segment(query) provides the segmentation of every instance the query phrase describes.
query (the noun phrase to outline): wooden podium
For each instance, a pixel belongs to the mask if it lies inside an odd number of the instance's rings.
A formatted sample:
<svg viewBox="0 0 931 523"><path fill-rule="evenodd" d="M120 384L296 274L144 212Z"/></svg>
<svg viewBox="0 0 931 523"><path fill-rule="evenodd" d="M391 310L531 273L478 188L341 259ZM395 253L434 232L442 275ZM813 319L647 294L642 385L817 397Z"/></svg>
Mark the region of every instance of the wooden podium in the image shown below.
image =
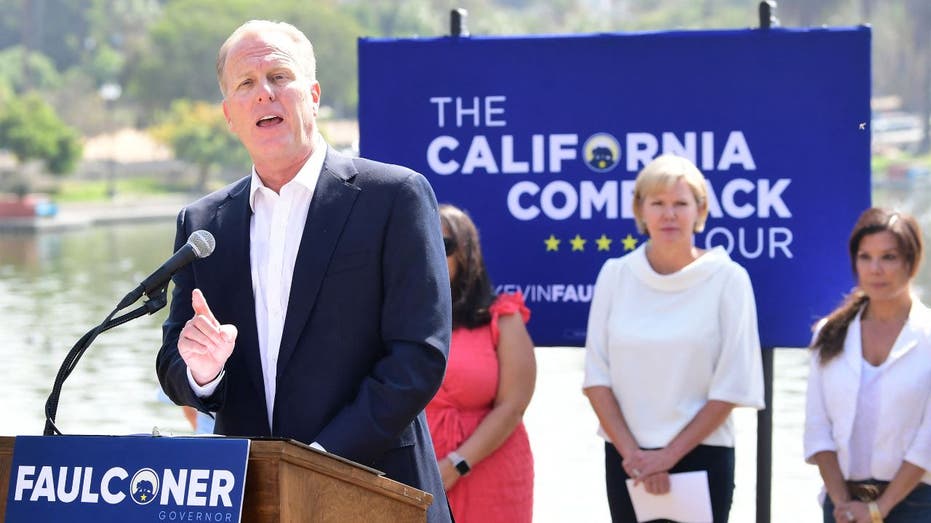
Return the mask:
<svg viewBox="0 0 931 523"><path fill-rule="evenodd" d="M383 522L388 523L425 522L427 509L434 497L430 494L379 475L371 470L335 456L320 452L298 443L280 440L252 440L250 447L242 519L246 523L362 522L371 523ZM4 520L10 479L14 441L14 437L0 437L0 521Z"/></svg>

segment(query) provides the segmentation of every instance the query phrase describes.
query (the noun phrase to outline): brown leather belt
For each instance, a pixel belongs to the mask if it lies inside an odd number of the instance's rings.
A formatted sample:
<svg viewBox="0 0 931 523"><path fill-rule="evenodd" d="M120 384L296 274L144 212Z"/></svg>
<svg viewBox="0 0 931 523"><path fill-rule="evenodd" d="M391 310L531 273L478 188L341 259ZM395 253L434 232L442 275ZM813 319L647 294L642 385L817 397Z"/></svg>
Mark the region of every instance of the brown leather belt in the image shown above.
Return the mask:
<svg viewBox="0 0 931 523"><path fill-rule="evenodd" d="M888 482L861 482L847 481L846 485L851 498L866 503L877 500L883 493L888 485Z"/></svg>

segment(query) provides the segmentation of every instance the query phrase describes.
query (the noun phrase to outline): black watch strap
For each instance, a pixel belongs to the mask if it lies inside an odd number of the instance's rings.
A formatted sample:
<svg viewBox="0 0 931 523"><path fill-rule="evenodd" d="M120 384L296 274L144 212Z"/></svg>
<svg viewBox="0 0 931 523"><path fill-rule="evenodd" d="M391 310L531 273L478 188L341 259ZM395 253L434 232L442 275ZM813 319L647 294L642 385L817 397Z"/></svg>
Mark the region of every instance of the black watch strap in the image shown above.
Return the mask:
<svg viewBox="0 0 931 523"><path fill-rule="evenodd" d="M465 458L456 452L454 451L448 454L448 457L455 467L461 476L465 476L470 472L471 468L469 464Z"/></svg>

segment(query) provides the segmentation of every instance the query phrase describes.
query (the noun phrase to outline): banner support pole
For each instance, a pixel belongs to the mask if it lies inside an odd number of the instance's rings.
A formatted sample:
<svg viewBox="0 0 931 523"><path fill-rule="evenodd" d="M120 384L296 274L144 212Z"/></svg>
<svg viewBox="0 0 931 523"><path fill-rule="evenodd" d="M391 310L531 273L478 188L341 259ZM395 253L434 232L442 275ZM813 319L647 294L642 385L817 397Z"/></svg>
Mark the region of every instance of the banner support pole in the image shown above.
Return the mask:
<svg viewBox="0 0 931 523"><path fill-rule="evenodd" d="M467 37L470 35L467 26L468 11L463 8L457 8L450 11L450 35L453 37Z"/></svg>
<svg viewBox="0 0 931 523"><path fill-rule="evenodd" d="M765 409L758 411L757 418L757 442L756 523L771 523L772 465L773 401L774 348L762 348L762 356L764 380L764 393Z"/></svg>
<svg viewBox="0 0 931 523"><path fill-rule="evenodd" d="M773 27L779 27L779 21L775 14L776 6L776 2L772 0L762 0L759 5L759 17L760 29L767 30Z"/></svg>

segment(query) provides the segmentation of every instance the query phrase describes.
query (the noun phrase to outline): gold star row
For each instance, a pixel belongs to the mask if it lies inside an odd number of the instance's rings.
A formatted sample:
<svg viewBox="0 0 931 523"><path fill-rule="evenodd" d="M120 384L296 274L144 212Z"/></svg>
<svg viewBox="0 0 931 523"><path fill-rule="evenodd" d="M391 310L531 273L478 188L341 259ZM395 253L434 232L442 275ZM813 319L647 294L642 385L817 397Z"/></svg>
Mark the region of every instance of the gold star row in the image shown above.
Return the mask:
<svg viewBox="0 0 931 523"><path fill-rule="evenodd" d="M571 247L571 251L576 252L584 252L586 244L589 240L582 237L577 233L574 237L567 240ZM613 240L603 233L601 236L593 240L597 247L597 251L610 251ZM549 237L543 240L546 248L546 252L559 251L560 245L563 240L552 234ZM624 251L633 251L637 246L639 240L628 233L626 237L620 239Z"/></svg>

